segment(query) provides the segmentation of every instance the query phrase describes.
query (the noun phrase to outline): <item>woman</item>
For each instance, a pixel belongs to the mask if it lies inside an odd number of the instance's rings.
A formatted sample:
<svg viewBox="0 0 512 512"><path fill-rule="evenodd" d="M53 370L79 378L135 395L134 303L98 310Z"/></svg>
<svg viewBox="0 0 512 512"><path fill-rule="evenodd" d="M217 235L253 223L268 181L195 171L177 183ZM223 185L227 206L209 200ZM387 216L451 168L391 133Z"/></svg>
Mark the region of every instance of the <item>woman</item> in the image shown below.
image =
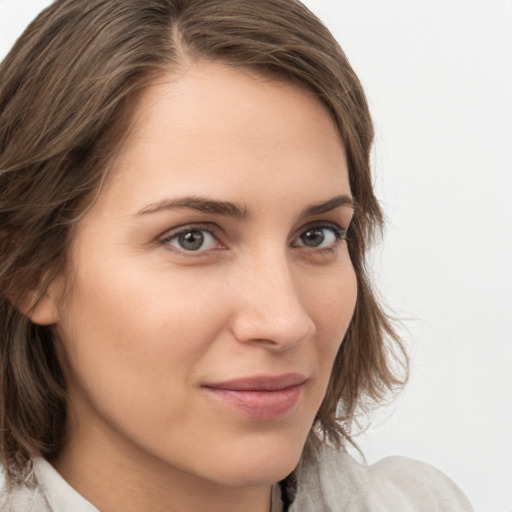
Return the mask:
<svg viewBox="0 0 512 512"><path fill-rule="evenodd" d="M377 302L365 274L364 253L383 220L371 184L369 165L372 128L364 93L344 55L325 27L300 3L292 0L58 0L31 24L1 66L0 178L2 370L1 450L5 475L2 511L172 511L471 510L465 498L445 476L429 466L394 457L367 469L353 461L344 449L357 410L380 400L403 382L393 369L406 359L390 323Z"/></svg>

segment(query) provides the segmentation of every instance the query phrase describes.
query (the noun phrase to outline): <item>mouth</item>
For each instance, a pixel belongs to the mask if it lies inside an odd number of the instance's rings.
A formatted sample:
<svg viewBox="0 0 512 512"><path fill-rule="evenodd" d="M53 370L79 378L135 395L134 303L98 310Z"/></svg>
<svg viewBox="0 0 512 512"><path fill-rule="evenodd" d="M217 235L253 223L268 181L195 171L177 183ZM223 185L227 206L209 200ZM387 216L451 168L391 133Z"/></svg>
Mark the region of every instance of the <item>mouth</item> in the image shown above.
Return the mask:
<svg viewBox="0 0 512 512"><path fill-rule="evenodd" d="M204 385L203 389L216 401L245 415L258 420L273 420L288 416L296 410L302 398L307 378L299 374L286 374L278 376L257 376L220 382Z"/></svg>

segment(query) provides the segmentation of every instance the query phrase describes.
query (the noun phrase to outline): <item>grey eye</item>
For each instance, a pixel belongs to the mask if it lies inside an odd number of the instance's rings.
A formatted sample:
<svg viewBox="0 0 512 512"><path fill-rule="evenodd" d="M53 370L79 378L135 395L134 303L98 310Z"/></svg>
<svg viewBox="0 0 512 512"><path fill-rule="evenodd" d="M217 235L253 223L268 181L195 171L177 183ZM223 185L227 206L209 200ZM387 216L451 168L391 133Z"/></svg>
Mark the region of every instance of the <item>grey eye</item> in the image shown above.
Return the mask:
<svg viewBox="0 0 512 512"><path fill-rule="evenodd" d="M167 238L166 243L171 246L183 251L203 251L213 249L219 245L212 233L202 229L189 229L175 234Z"/></svg>
<svg viewBox="0 0 512 512"><path fill-rule="evenodd" d="M192 231L180 234L177 241L181 248L192 251L199 250L202 246L204 242L204 238L205 238L203 233L199 231Z"/></svg>
<svg viewBox="0 0 512 512"><path fill-rule="evenodd" d="M322 249L335 247L338 242L343 239L345 232L341 229L334 226L315 226L308 229L300 234L293 245L301 247L318 248Z"/></svg>
<svg viewBox="0 0 512 512"><path fill-rule="evenodd" d="M301 235L300 238L302 245L310 247L318 247L322 245L326 239L325 228L314 228L308 230Z"/></svg>

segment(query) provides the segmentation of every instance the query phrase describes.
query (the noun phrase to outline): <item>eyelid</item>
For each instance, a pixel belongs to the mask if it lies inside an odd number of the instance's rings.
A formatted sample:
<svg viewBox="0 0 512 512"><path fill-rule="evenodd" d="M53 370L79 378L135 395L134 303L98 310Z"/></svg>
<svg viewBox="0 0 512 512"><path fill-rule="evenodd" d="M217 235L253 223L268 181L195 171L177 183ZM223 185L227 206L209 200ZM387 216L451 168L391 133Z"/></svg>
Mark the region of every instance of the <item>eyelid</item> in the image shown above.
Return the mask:
<svg viewBox="0 0 512 512"><path fill-rule="evenodd" d="M216 249L222 249L224 245L222 240L219 234L219 230L215 224L207 223L192 223L186 224L168 230L162 235L157 238L157 243L178 254L183 254L189 256L201 256L213 249L198 250L194 251L181 250L178 248L170 245L168 242L181 234L193 231L203 231L208 233L216 240L219 245Z"/></svg>
<svg viewBox="0 0 512 512"><path fill-rule="evenodd" d="M223 237L219 235L220 229L216 224L210 223L189 223L165 231L162 235L157 238L156 243L175 253L193 257L202 256L214 250L226 248ZM219 246L212 249L205 249L194 251L189 251L170 245L169 241L180 235L190 231L204 231L211 235L217 242ZM295 232L290 245L293 247L309 249L314 251L333 250L334 246L326 247L309 247L305 245L296 245L294 241L310 229L318 228L319 229L328 229L332 230L338 242L347 241L347 236L348 228L343 228L337 222L323 220L309 222Z"/></svg>
<svg viewBox="0 0 512 512"><path fill-rule="evenodd" d="M309 230L315 228L322 228L331 229L337 233L339 233L345 237L348 232L349 228L344 228L339 224L335 222L331 221L325 221L319 220L321 221L313 221L304 225L298 230L294 236L295 238L300 235Z"/></svg>
<svg viewBox="0 0 512 512"><path fill-rule="evenodd" d="M314 221L301 227L294 236L292 242L292 247L304 248L310 250L317 251L328 250L326 251L333 250L340 243L347 240L347 235L348 229L343 228L335 222L329 221ZM335 246L323 247L309 247L306 245L295 245L294 241L307 231L315 228L320 229L330 229L336 238L336 242Z"/></svg>

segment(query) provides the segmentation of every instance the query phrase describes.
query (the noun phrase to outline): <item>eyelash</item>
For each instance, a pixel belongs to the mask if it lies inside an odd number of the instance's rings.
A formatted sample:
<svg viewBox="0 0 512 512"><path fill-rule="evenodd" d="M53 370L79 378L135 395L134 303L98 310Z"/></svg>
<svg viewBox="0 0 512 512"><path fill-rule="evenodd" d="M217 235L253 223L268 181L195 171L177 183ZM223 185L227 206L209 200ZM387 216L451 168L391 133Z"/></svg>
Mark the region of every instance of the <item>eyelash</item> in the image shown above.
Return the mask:
<svg viewBox="0 0 512 512"><path fill-rule="evenodd" d="M334 252L341 243L348 240L347 235L347 230L343 229L339 225L328 223L315 223L304 227L295 237L294 240L298 239L309 231L318 230L327 230L331 232L335 239L333 245L326 247L319 247L303 245L292 243L292 247L308 249L316 251L329 252ZM159 244L170 247L170 241L177 240L180 236L195 232L206 233L216 240L217 244L222 244L222 240L218 235L216 230L211 225L197 224L193 224L177 228L177 231L168 232L165 236L159 239ZM199 256L212 249L187 250L177 247L172 247L172 250L187 256Z"/></svg>
<svg viewBox="0 0 512 512"><path fill-rule="evenodd" d="M175 231L168 232L159 242L163 245L170 247L170 242L175 239L178 239L181 235L185 235L189 233L196 232L207 233L215 239L218 243L222 243L217 233L217 230L212 227L212 225L193 224L179 228ZM205 250L191 251L193 250L186 250L182 248L173 247L172 249L169 249L188 256L198 256L204 254Z"/></svg>

